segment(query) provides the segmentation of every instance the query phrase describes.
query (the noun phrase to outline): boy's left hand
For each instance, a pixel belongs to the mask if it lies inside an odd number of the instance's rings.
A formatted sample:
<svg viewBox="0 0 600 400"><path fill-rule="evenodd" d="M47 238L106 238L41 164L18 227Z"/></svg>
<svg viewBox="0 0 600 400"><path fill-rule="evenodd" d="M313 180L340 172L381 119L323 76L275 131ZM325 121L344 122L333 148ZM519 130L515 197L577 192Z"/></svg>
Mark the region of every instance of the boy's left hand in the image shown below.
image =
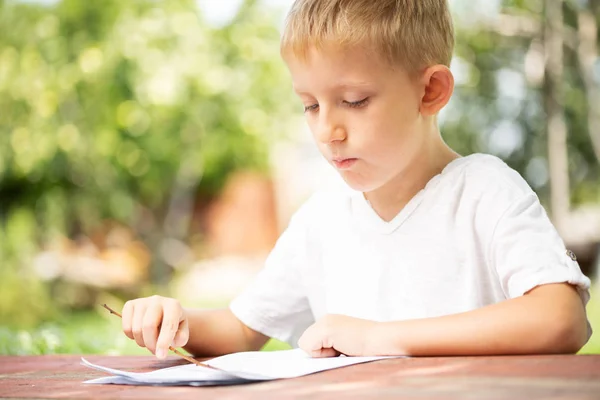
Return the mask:
<svg viewBox="0 0 600 400"><path fill-rule="evenodd" d="M313 357L334 357L344 354L350 356L357 356L374 355L369 353L367 344L372 338L373 332L377 322L342 315L330 314L325 316L309 327L303 334L298 342L299 347Z"/></svg>

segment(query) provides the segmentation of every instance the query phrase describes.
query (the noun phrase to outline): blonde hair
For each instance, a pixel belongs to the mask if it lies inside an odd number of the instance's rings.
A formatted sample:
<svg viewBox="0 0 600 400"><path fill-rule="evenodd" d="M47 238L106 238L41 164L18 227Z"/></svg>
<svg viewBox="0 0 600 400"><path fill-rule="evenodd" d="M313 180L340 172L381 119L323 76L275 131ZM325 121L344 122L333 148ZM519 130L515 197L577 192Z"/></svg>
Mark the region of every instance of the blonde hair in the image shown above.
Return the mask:
<svg viewBox="0 0 600 400"><path fill-rule="evenodd" d="M288 15L281 42L281 51L283 56L290 55L306 60L308 49L313 46L319 49L331 44L347 47L358 45L366 45L393 65L398 63L410 71L416 71L428 66L438 64L450 66L454 45L454 32L451 15L446 0L295 0Z"/></svg>

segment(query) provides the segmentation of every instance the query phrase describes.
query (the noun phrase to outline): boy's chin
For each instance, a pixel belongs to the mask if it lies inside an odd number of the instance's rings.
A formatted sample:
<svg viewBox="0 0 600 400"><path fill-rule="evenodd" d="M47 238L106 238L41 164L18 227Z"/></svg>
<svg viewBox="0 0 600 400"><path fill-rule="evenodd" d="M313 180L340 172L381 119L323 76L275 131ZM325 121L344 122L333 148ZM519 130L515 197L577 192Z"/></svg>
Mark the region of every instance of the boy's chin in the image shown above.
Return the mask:
<svg viewBox="0 0 600 400"><path fill-rule="evenodd" d="M373 191L379 187L376 183L367 181L363 179L358 179L352 176L348 176L342 173L341 175L343 179L349 187L353 190L361 192L369 192Z"/></svg>

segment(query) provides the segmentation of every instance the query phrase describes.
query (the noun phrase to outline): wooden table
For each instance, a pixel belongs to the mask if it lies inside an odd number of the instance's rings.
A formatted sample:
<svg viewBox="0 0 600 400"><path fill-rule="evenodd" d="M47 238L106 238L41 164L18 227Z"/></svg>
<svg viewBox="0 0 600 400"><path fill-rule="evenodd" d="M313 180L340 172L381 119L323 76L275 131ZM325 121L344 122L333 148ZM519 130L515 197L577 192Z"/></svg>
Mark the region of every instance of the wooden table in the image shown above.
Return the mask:
<svg viewBox="0 0 600 400"><path fill-rule="evenodd" d="M600 355L567 356L474 357L390 359L328 371L300 378L226 387L153 387L110 385L83 385L82 381L106 375L79 364L79 356L54 356L0 357L0 397L21 398L140 398L203 399L282 399L289 398L312 399L379 399L396 398L443 399L600 399ZM161 362L150 356L127 357L85 356L89 361L105 366L141 372L183 364L185 360L170 358Z"/></svg>

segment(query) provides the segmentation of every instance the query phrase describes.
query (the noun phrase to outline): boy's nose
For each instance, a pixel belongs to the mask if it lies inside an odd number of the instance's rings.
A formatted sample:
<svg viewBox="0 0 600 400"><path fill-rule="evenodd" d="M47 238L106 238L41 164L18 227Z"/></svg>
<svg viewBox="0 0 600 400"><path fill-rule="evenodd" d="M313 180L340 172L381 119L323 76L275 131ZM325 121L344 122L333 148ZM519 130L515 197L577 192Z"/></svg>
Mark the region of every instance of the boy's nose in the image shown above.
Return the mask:
<svg viewBox="0 0 600 400"><path fill-rule="evenodd" d="M347 132L343 127L338 124L322 123L319 127L317 134L317 140L325 144L327 144L338 141L344 141L347 136Z"/></svg>

